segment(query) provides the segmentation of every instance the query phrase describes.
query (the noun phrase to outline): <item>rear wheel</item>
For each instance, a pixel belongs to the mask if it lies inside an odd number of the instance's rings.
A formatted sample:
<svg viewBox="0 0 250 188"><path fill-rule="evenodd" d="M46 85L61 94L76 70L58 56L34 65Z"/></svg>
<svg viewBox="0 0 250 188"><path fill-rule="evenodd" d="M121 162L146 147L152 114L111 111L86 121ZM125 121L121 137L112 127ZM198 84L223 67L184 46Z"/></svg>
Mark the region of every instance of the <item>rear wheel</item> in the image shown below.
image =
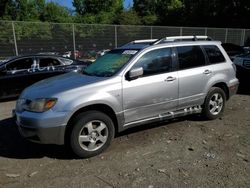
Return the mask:
<svg viewBox="0 0 250 188"><path fill-rule="evenodd" d="M101 112L95 111L88 111L90 112L85 112L78 115L75 119L73 127L70 138L70 145L74 153L78 156L82 158L86 158L94 156L99 154L105 150L110 144L114 136L114 126L112 120L105 114Z"/></svg>
<svg viewBox="0 0 250 188"><path fill-rule="evenodd" d="M208 93L207 97L206 97L204 105L203 112L204 117L210 120L212 120L222 116L225 106L226 99L225 92L220 88L216 87L212 87Z"/></svg>

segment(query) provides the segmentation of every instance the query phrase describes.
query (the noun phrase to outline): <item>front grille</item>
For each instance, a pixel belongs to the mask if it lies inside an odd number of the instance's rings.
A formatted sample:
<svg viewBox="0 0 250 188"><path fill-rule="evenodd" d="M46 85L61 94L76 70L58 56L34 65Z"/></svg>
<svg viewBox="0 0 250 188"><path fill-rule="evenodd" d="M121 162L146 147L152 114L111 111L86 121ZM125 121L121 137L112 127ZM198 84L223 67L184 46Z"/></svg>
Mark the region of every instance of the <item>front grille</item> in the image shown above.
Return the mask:
<svg viewBox="0 0 250 188"><path fill-rule="evenodd" d="M250 60L245 60L243 61L243 65L245 68L249 68L250 70Z"/></svg>

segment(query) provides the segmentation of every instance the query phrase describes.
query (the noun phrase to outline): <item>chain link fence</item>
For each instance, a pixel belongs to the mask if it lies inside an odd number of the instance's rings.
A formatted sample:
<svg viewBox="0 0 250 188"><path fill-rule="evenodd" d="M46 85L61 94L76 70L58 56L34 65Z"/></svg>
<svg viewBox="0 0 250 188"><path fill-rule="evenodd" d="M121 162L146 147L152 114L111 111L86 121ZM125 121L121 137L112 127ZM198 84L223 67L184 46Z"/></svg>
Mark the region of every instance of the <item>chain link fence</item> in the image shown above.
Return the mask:
<svg viewBox="0 0 250 188"><path fill-rule="evenodd" d="M217 40L227 43L232 43L243 46L246 42L250 40L250 29L211 28L179 27L155 26L136 26L114 25L94 25L63 23L26 22L20 22L0 21L0 58L12 56L39 53L46 53L57 54L74 57L75 58L90 57L95 55L98 51L115 48L133 40L144 39L157 39L169 36L196 35L207 35Z"/></svg>

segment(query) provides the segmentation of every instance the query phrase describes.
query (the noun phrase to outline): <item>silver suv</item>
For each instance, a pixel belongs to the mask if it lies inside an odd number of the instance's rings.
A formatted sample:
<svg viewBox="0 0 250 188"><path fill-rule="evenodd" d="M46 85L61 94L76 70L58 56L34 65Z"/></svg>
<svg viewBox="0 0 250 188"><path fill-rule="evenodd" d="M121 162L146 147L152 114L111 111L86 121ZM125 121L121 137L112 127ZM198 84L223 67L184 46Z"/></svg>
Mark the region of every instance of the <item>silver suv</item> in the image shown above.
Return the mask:
<svg viewBox="0 0 250 188"><path fill-rule="evenodd" d="M219 42L206 40L206 37L189 37L176 37L176 40L172 37L159 40L148 40L134 41L111 51L100 57L81 73L69 73L41 81L24 90L17 102L15 112L20 133L29 140L41 143L62 145L68 143L74 153L83 158L89 157L99 154L109 146L116 132L120 132L131 127L143 124L191 114L202 113L206 118L211 120L221 116L225 106L225 102L237 91L238 81L235 76L235 67Z"/></svg>

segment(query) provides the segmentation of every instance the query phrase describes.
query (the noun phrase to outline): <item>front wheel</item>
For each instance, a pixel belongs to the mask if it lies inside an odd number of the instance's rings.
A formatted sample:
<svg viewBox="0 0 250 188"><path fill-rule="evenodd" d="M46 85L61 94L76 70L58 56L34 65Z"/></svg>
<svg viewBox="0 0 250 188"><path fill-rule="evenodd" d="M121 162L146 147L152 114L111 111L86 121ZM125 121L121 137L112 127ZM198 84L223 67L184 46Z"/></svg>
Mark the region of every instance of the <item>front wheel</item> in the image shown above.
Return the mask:
<svg viewBox="0 0 250 188"><path fill-rule="evenodd" d="M225 106L226 99L225 92L220 88L216 87L212 87L208 93L208 94L205 100L204 104L203 113L204 117L210 120L216 119L217 118L222 116Z"/></svg>
<svg viewBox="0 0 250 188"><path fill-rule="evenodd" d="M70 138L70 145L74 153L78 156L82 158L86 158L94 156L99 154L105 150L110 144L112 140L114 137L114 126L112 120L105 114L101 112L95 111L88 111L90 112L85 112L78 115L75 119L73 127Z"/></svg>

